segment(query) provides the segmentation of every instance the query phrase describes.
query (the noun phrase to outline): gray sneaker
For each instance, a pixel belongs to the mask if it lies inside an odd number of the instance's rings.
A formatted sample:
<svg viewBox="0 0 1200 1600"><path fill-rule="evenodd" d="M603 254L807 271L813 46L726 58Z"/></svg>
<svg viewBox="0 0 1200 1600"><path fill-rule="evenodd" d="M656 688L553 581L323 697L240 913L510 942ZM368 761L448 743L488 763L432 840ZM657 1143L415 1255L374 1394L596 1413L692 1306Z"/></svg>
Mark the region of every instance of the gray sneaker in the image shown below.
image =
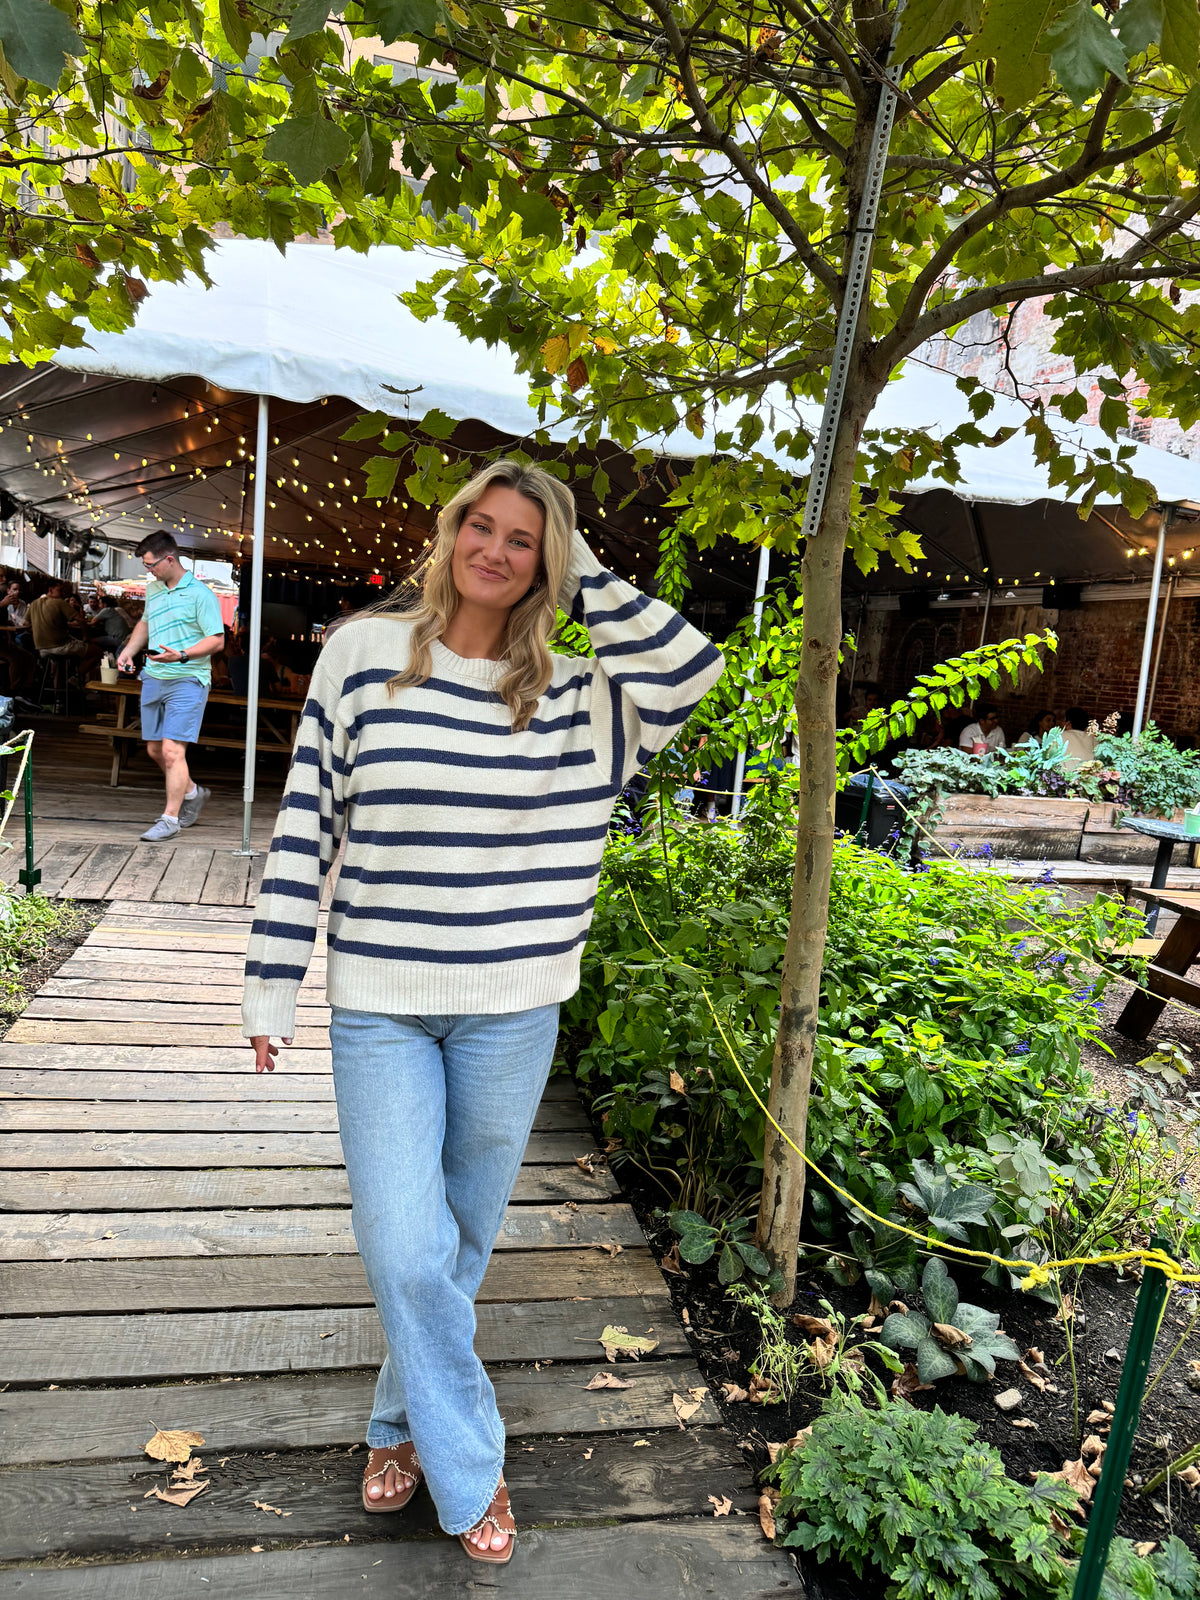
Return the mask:
<svg viewBox="0 0 1200 1600"><path fill-rule="evenodd" d="M181 805L179 817L179 823L182 828L187 828L191 826L197 821L204 806L211 795L211 790L201 786L197 786L196 793L190 797L185 797Z"/></svg>
<svg viewBox="0 0 1200 1600"><path fill-rule="evenodd" d="M143 841L154 842L160 842L176 837L181 831L180 820L164 814L145 832L140 836Z"/></svg>

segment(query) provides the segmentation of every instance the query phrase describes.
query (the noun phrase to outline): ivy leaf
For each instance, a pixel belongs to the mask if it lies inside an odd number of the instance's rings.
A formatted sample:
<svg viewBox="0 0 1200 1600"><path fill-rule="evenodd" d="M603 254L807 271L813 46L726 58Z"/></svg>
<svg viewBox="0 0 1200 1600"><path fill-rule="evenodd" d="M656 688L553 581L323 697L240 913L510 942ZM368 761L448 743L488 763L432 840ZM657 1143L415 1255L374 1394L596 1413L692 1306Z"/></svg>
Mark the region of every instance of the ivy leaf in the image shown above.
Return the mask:
<svg viewBox="0 0 1200 1600"><path fill-rule="evenodd" d="M0 0L0 41L7 63L16 74L50 88L57 86L68 57L82 55L86 46L63 13L46 0Z"/></svg>
<svg viewBox="0 0 1200 1600"><path fill-rule="evenodd" d="M345 10L345 0L300 0L287 30L287 42L294 42L324 30L330 14L339 15Z"/></svg>
<svg viewBox="0 0 1200 1600"><path fill-rule="evenodd" d="M349 136L343 128L318 114L286 119L265 142L262 150L267 159L279 162L288 168L302 187L317 181L326 170L342 165L349 153L350 144Z"/></svg>
<svg viewBox="0 0 1200 1600"><path fill-rule="evenodd" d="M425 414L418 426L419 431L441 441L449 439L458 425L458 421L436 408Z"/></svg>
<svg viewBox="0 0 1200 1600"><path fill-rule="evenodd" d="M365 465L366 482L363 492L363 498L385 500L392 495L400 464L399 457L384 457L376 456L370 458Z"/></svg>
<svg viewBox="0 0 1200 1600"><path fill-rule="evenodd" d="M417 34L432 36L440 16L440 9L435 0L361 0L364 22L373 24L378 37L386 44L406 35Z"/></svg>
<svg viewBox="0 0 1200 1600"><path fill-rule="evenodd" d="M1087 0L1076 0L1044 34L1043 41L1058 81L1076 106L1081 106L1102 88L1109 74L1127 83L1125 54L1120 43Z"/></svg>
<svg viewBox="0 0 1200 1600"><path fill-rule="evenodd" d="M242 16L236 0L219 0L219 19L221 28L231 48L239 60L244 60L249 50L252 33L251 26L248 20Z"/></svg>

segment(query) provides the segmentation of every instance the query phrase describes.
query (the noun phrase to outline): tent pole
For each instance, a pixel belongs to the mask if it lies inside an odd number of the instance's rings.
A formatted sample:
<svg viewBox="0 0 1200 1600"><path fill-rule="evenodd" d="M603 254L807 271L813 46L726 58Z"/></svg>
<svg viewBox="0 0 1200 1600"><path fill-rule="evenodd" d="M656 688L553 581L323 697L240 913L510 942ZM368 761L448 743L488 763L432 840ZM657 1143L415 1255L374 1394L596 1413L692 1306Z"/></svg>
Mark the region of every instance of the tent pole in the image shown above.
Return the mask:
<svg viewBox="0 0 1200 1600"><path fill-rule="evenodd" d="M760 635L765 590L769 575L770 563L769 549L764 543L760 549L756 580L753 614L753 633L756 638ZM747 751L741 746L737 755L730 815L732 820L736 820L741 809ZM743 705L749 698L750 692L748 686L743 695Z"/></svg>
<svg viewBox="0 0 1200 1600"><path fill-rule="evenodd" d="M1145 715L1147 723L1151 720L1162 654L1166 636L1170 607L1177 574L1173 570L1168 577L1163 603L1162 618L1159 626L1152 671L1147 697Z"/></svg>
<svg viewBox="0 0 1200 1600"><path fill-rule="evenodd" d="M861 637L867 605L867 595L864 590L860 598L859 614L855 640L855 648L851 656L851 670L847 694L847 705L853 693L856 676L857 663L861 648Z"/></svg>
<svg viewBox="0 0 1200 1600"><path fill-rule="evenodd" d="M255 454L249 653L243 797L243 831L241 849L234 854L247 857L256 854L250 845L252 815L255 791L257 727L260 673L264 566L266 493L268 454L269 397L261 394L258 398L257 432Z"/></svg>
<svg viewBox="0 0 1200 1600"><path fill-rule="evenodd" d="M1157 541L1145 629L1132 731L1133 738L1137 739L1143 731L1152 653L1165 550L1166 534L1172 519L1172 507L1160 507Z"/></svg>
<svg viewBox="0 0 1200 1600"><path fill-rule="evenodd" d="M991 595L990 586L985 593L985 602L978 648L982 648L986 642L987 627L989 618Z"/></svg>

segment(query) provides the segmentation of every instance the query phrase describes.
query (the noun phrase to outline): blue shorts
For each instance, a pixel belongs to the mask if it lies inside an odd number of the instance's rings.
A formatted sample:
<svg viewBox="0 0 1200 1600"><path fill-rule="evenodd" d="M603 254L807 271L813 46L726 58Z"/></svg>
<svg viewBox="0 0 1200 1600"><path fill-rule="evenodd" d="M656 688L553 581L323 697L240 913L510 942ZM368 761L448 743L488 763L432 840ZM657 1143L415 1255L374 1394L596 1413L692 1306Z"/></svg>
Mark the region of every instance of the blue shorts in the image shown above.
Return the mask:
<svg viewBox="0 0 1200 1600"><path fill-rule="evenodd" d="M170 740L184 744L195 743L198 739L209 690L209 685L195 678L161 679L146 676L141 681L141 735L147 741Z"/></svg>

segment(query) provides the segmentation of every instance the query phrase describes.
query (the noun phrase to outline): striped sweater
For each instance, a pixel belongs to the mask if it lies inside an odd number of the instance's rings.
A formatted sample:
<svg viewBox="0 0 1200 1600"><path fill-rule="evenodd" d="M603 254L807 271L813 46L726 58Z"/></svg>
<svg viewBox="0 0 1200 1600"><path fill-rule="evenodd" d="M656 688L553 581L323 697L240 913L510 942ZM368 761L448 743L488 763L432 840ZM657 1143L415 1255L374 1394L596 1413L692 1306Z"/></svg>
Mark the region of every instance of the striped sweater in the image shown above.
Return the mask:
<svg viewBox="0 0 1200 1600"><path fill-rule="evenodd" d="M331 1005L376 1013L430 1015L510 1012L564 1000L576 991L611 812L624 785L639 767L668 744L723 670L719 651L667 604L646 596L605 570L577 532L559 603L590 632L594 657L553 656L553 676L527 729L516 734L497 688L507 663L459 657L436 641L427 682L389 694L386 682L407 663L411 624L399 615L362 618L338 630L322 652L305 707L248 947L243 1006L244 1035L292 1035L297 996L314 944L322 884L342 841L346 844L328 920L327 994Z"/></svg>

